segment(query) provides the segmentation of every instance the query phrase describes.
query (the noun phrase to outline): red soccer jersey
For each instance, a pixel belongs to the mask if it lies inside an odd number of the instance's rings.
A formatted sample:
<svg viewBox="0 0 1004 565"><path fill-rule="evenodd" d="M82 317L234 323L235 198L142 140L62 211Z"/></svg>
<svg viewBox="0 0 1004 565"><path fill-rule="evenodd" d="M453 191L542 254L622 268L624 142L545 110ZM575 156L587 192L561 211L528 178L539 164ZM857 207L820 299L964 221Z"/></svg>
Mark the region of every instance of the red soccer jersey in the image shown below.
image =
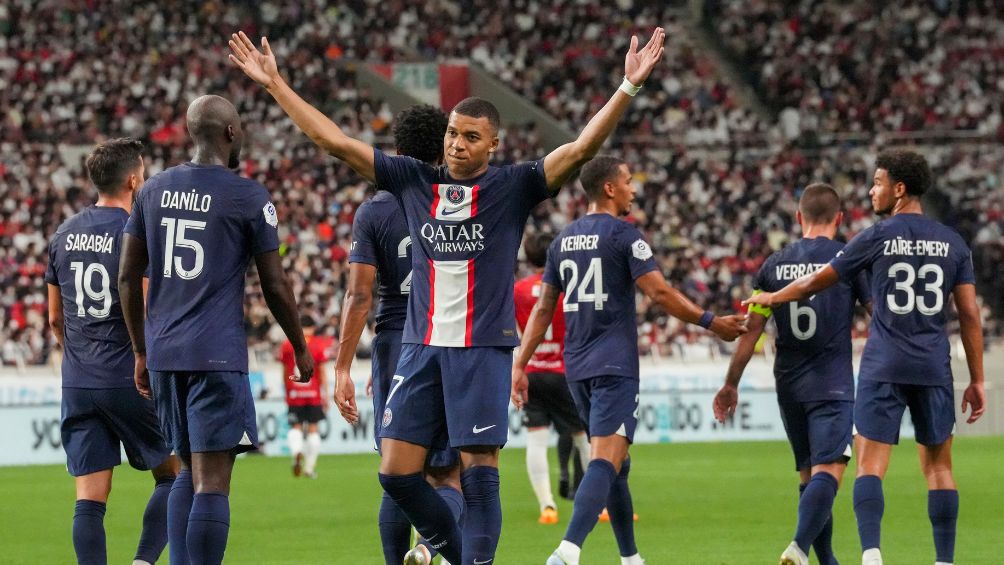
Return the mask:
<svg viewBox="0 0 1004 565"><path fill-rule="evenodd" d="M280 358L283 365L283 380L285 384L286 402L288 406L298 406L321 405L320 379L316 376L306 383L298 383L287 378L294 373L295 365L295 354L291 344L288 340L283 343L280 353ZM326 340L316 336L307 339L308 348L311 352L316 366L328 360Z"/></svg>
<svg viewBox="0 0 1004 565"><path fill-rule="evenodd" d="M536 373L547 372L565 374L565 367L563 355L564 349L565 324L563 313L560 307L562 300L559 295L558 304L552 322L539 346L526 367L526 373ZM535 274L516 282L514 289L516 317L520 331L524 331L532 309L540 294L542 274Z"/></svg>

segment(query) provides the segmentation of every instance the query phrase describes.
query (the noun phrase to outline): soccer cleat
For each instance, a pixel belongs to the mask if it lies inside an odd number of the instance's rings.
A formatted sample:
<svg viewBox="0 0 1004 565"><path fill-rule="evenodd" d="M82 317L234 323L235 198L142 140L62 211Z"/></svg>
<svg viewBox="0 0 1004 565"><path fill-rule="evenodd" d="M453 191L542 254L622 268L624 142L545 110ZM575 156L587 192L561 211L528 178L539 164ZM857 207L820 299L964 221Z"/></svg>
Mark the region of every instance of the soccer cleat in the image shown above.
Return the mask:
<svg viewBox="0 0 1004 565"><path fill-rule="evenodd" d="M864 551L862 557L862 565L883 565L882 557L879 548L871 548Z"/></svg>
<svg viewBox="0 0 1004 565"><path fill-rule="evenodd" d="M610 518L609 513L605 507L597 519L602 522L609 522ZM639 516L637 513L633 513L633 521L639 521Z"/></svg>
<svg viewBox="0 0 1004 565"><path fill-rule="evenodd" d="M570 565L570 563L565 561L560 555L556 549L550 556L547 560L545 565Z"/></svg>
<svg viewBox="0 0 1004 565"><path fill-rule="evenodd" d="M430 565L432 561L432 557L428 549L425 545L419 544L406 553L403 561L403 565Z"/></svg>
<svg viewBox="0 0 1004 565"><path fill-rule="evenodd" d="M570 492L570 488L569 479L564 478L559 480L559 488L558 486L559 495L563 498L570 500L574 499L574 493Z"/></svg>
<svg viewBox="0 0 1004 565"><path fill-rule="evenodd" d="M297 477L301 476L303 468L303 461L304 457L302 453L298 453L295 457L294 462L292 468L293 476Z"/></svg>
<svg viewBox="0 0 1004 565"><path fill-rule="evenodd" d="M539 524L557 524L559 520L558 513L554 507L548 506L543 509L538 520Z"/></svg>
<svg viewBox="0 0 1004 565"><path fill-rule="evenodd" d="M779 565L809 565L809 561L806 555L798 546L795 542L791 542L791 544L785 549L780 558Z"/></svg>
<svg viewBox="0 0 1004 565"><path fill-rule="evenodd" d="M317 479L317 475L316 471L306 471L302 474L307 478L316 480Z"/></svg>

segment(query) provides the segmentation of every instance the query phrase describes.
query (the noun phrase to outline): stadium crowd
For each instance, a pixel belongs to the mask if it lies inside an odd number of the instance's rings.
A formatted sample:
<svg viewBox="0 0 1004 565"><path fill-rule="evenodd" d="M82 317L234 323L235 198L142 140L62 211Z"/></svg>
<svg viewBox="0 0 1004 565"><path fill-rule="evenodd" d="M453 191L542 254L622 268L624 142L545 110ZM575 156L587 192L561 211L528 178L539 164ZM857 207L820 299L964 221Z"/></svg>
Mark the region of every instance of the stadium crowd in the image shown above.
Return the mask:
<svg viewBox="0 0 1004 565"><path fill-rule="evenodd" d="M962 130L977 136L1004 140L1004 97L1004 66L1001 62L1004 51L1004 19L999 2L987 0L952 2L945 0L909 0L900 2L832 1L707 0L704 13L718 40L732 53L770 106L796 131L861 134L877 132L946 132Z"/></svg>
<svg viewBox="0 0 1004 565"><path fill-rule="evenodd" d="M183 112L195 93L218 92L237 102L249 135L242 172L268 186L278 207L284 260L300 304L320 322L319 334L334 335L340 311L352 217L371 187L348 168L317 151L254 86L229 67L223 54L227 33L238 28L284 38L273 43L295 88L356 137L387 148L390 107L358 85L349 59L391 60L470 57L566 123L582 125L618 83L625 30L644 27L653 17L665 18L670 38L665 64L634 106L613 145L631 162L640 191L633 220L644 230L670 279L699 303L719 311L736 311L763 259L798 233L793 223L798 189L813 180L829 180L846 196L847 237L873 222L867 195L875 148L835 148L808 152L790 147L746 147L743 136L761 133L764 125L738 104L709 59L700 54L672 13L660 3L622 1L611 4L506 0L507 9L460 10L455 2L350 2L320 10L301 4L181 2L170 8L147 2L25 1L0 6L0 353L5 364L45 363L53 349L46 322L45 264L47 239L63 219L94 200L77 148L107 137L131 135L147 142L147 176L189 158ZM1002 311L1004 203L997 185L1004 172L1004 152L996 149L950 147L929 152L936 169L939 208L977 250L976 266L991 306ZM669 322L666 315L644 304L639 311L644 351L661 355L716 353L702 332ZM268 358L282 334L269 316L253 277L247 293L247 325L251 347ZM582 191L569 185L557 199L536 209L529 229L558 231L586 209ZM499 161L518 161L543 155L536 129L530 125L503 131ZM423 10L440 10L449 23L425 34ZM728 2L722 12L735 19L744 9ZM752 2L749 9L772 13L768 3ZM655 137L673 140L672 148L647 142ZM965 122L947 121L935 124L966 129ZM366 29L394 29L391 33L367 34ZM758 16L760 34L772 27ZM998 96L986 81L986 97Z"/></svg>

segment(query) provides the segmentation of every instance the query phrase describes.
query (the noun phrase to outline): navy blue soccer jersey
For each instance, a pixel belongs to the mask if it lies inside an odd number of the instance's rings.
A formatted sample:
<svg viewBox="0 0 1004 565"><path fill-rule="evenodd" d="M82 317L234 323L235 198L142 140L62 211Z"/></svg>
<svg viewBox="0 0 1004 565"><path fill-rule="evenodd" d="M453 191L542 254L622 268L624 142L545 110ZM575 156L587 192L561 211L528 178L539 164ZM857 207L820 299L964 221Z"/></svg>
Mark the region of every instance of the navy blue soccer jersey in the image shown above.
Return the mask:
<svg viewBox="0 0 1004 565"><path fill-rule="evenodd" d="M412 281L411 237L399 201L387 191L380 191L362 204L355 213L352 230L352 240L349 262L367 264L376 267L378 283L378 303L376 317L376 333L386 330L404 330L409 295Z"/></svg>
<svg viewBox="0 0 1004 565"><path fill-rule="evenodd" d="M146 325L147 364L150 369L160 371L247 371L248 355L243 323L245 276L252 256L278 249L277 216L266 189L258 183L241 177L222 166L208 166L184 163L149 178L137 199L125 232L145 241L150 261L150 279Z"/></svg>
<svg viewBox="0 0 1004 565"><path fill-rule="evenodd" d="M789 303L772 308L777 331L777 353L774 366L778 396L784 399L801 402L833 400L850 400L854 399L851 335L855 301L866 305L870 298L867 277L862 273L848 281L842 281L833 287L802 301ZM754 285L756 290L768 292L778 291L794 280L825 267L843 248L844 244L823 237L802 239L771 255L761 267ZM750 308L754 312L765 313L757 308Z"/></svg>
<svg viewBox="0 0 1004 565"><path fill-rule="evenodd" d="M951 384L950 349L947 335L945 310L951 293L957 285L975 284L971 253L967 245L955 231L921 214L897 214L858 234L830 264L845 281L864 271L870 271L873 311L870 333L861 362L859 379L905 384L928 385Z"/></svg>
<svg viewBox="0 0 1004 565"><path fill-rule="evenodd" d="M500 167L491 166L479 177L459 181L451 178L445 166L435 167L406 156L388 156L376 149L374 160L377 184L400 199L412 239L413 275L403 342L448 347L495 346L514 347L518 344L513 293L517 255L526 221L532 208L549 196L541 160Z"/></svg>
<svg viewBox="0 0 1004 565"><path fill-rule="evenodd" d="M658 268L651 249L637 228L608 214L590 214L579 219L565 228L552 243L548 250L543 282L560 289L564 294L561 306L566 319L565 351L566 377L570 382L598 376L618 376L639 379L635 293L635 279Z"/></svg>
<svg viewBox="0 0 1004 565"><path fill-rule="evenodd" d="M129 216L126 211L116 207L90 206L63 223L57 230L49 245L49 261L45 277L46 283L60 287L64 319L64 352L61 369L63 386L70 388L127 388L133 386L134 359L129 336L121 311L117 284L122 232Z"/></svg>

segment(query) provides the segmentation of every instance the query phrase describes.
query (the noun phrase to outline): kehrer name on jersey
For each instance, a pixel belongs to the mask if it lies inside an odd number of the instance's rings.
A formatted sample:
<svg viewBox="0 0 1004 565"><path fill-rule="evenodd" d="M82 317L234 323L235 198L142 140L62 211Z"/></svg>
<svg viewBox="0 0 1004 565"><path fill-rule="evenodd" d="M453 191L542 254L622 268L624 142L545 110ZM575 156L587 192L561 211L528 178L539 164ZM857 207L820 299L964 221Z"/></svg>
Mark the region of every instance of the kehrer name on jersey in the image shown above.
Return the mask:
<svg viewBox="0 0 1004 565"><path fill-rule="evenodd" d="M599 235L573 235L562 238L560 248L561 252L578 251L594 250L598 249Z"/></svg>

